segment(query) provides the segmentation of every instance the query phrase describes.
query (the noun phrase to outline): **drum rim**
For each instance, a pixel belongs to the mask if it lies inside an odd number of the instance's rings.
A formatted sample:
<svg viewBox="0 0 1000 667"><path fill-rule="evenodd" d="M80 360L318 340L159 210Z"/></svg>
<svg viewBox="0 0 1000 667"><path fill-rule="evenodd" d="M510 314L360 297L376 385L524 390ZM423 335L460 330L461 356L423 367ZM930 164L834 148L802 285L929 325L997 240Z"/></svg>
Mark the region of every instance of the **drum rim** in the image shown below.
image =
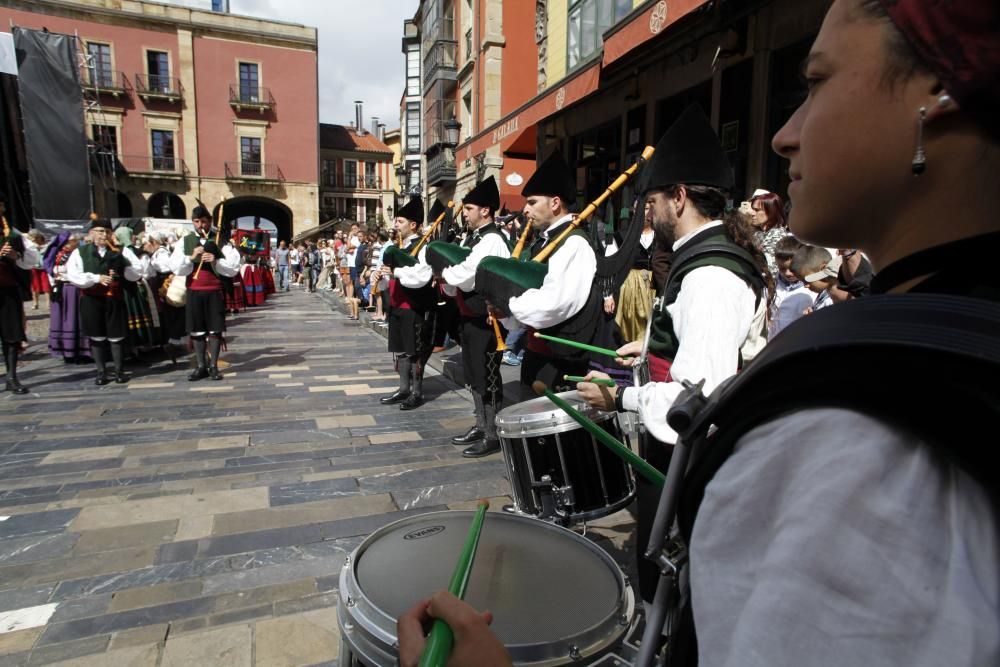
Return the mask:
<svg viewBox="0 0 1000 667"><path fill-rule="evenodd" d="M575 420L553 403L549 403L553 409L545 413L530 413L535 419L526 421L522 418L513 418L514 412L517 407L529 402L538 401L540 405L546 397L537 397L511 405L497 413L495 420L499 435L524 435L529 436L546 435L576 430L582 428ZM604 411L588 407L582 413L595 423L602 423L617 414L612 411ZM570 403L580 401L579 395L576 389L560 393L556 395Z"/></svg>
<svg viewBox="0 0 1000 667"><path fill-rule="evenodd" d="M493 513L498 520L521 522L529 522L544 529L565 534L601 559L610 570L619 587L618 597L609 614L591 627L579 629L573 636L554 638L547 643L513 644L504 645L516 663L546 663L566 653L553 651L557 646L574 645L585 656L595 656L606 651L620 640L635 618L635 599L633 591L624 572L607 552L591 541L571 530L539 519L514 514ZM361 588L357 574L357 567L363 553L381 537L403 525L435 516L463 514L473 516L474 510L439 510L405 517L386 525L367 536L346 559L340 575L341 605L345 605L345 613L367 641L377 641L389 647L396 647L398 639L395 634L396 620L376 605ZM538 651L543 648L548 648L547 652Z"/></svg>

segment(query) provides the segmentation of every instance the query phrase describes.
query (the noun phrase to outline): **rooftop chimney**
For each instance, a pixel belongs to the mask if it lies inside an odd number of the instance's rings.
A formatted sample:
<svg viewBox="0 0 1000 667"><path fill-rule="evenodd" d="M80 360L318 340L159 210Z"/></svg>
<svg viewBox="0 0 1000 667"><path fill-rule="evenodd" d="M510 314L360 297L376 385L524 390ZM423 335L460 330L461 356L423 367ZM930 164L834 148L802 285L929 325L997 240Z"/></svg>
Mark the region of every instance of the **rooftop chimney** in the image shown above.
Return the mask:
<svg viewBox="0 0 1000 667"><path fill-rule="evenodd" d="M378 135L378 117L373 116L371 119L371 133L377 137Z"/></svg>
<svg viewBox="0 0 1000 667"><path fill-rule="evenodd" d="M362 106L363 102L360 100L355 100L355 127L359 135L364 134L363 121L363 111Z"/></svg>
<svg viewBox="0 0 1000 667"><path fill-rule="evenodd" d="M385 140L385 133L386 125L383 123L378 123L378 130L377 134L379 141L384 142Z"/></svg>

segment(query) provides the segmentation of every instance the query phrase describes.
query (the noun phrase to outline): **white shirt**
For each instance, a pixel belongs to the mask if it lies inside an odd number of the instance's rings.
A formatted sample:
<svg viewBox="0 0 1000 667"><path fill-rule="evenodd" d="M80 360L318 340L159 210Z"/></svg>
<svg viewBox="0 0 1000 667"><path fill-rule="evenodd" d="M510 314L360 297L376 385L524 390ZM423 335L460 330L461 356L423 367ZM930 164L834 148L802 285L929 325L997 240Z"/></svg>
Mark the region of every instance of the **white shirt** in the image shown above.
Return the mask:
<svg viewBox="0 0 1000 667"><path fill-rule="evenodd" d="M510 323L511 318L507 318L504 325L509 331L526 326L536 329L544 329L565 321L581 311L589 297L596 270L596 256L588 241L581 236L572 235L547 259L548 271L540 288L527 290L519 296L510 299L508 309L515 323ZM571 213L554 222L542 234L547 240L549 231L572 218Z"/></svg>
<svg viewBox="0 0 1000 667"><path fill-rule="evenodd" d="M487 233L472 249L469 255L463 262L444 269L442 273L442 278L448 286L454 286L465 292L472 292L475 288L475 279L476 271L480 262L483 258L491 256L506 258L510 258L510 251L506 243L500 235L493 233Z"/></svg>
<svg viewBox="0 0 1000 667"><path fill-rule="evenodd" d="M35 267L40 260L40 254L35 244L29 240L26 236L22 235L23 245L24 249L20 256L16 261L16 265L23 270L29 270Z"/></svg>
<svg viewBox="0 0 1000 667"><path fill-rule="evenodd" d="M740 349L750 336L752 322L759 321L767 304L763 297L755 309L755 293L743 280L727 269L716 266L704 266L690 271L684 276L676 301L667 307L679 346L671 367L672 383L651 382L639 387L628 387L623 390L622 405L626 410L639 412L643 423L654 438L668 444L676 443L677 435L666 423L667 412L683 389L682 381L687 380L693 383L705 379L704 393L708 395L723 381L738 371ZM673 248L675 253L696 234L714 226L722 226L720 220L702 226L674 243ZM654 300L654 317L658 306Z"/></svg>
<svg viewBox="0 0 1000 667"><path fill-rule="evenodd" d="M76 248L71 254L67 262L66 276L70 282L79 287L85 289L97 285L100 281L100 274L85 272L79 248ZM124 273L124 279L134 282L141 278L142 267L136 266L133 262L136 258L129 248L125 248L122 254L127 262ZM108 251L107 247L97 247L98 255L103 258Z"/></svg>
<svg viewBox="0 0 1000 667"><path fill-rule="evenodd" d="M421 249L417 257L418 263L410 267L398 267L394 269L393 276L398 280L399 284L407 288L415 289L423 287L429 283L433 277L432 269L426 262L426 243ZM403 242L402 247L404 248L408 246L411 240L419 236L414 234L406 238Z"/></svg>
<svg viewBox="0 0 1000 667"><path fill-rule="evenodd" d="M690 580L692 605L699 638L699 664L708 667L775 667L780 666L841 667L847 665L924 667L1000 665L1000 521L982 485L912 436L871 417L844 409L826 408L800 411L762 425L741 437L733 454L708 484L691 539Z"/></svg>
<svg viewBox="0 0 1000 667"><path fill-rule="evenodd" d="M214 266L217 275L225 277L234 277L239 270L240 258L238 251L228 244L221 248L222 256L215 259ZM182 239L177 244L170 259L170 266L171 272L178 276L187 276L195 270L195 265L184 251L184 244ZM199 244L204 245L207 239L200 237Z"/></svg>
<svg viewBox="0 0 1000 667"><path fill-rule="evenodd" d="M170 252L165 247L160 246L153 254L150 258L149 267L149 273L146 277L153 277L158 274L167 273L171 272L170 260L171 258Z"/></svg>

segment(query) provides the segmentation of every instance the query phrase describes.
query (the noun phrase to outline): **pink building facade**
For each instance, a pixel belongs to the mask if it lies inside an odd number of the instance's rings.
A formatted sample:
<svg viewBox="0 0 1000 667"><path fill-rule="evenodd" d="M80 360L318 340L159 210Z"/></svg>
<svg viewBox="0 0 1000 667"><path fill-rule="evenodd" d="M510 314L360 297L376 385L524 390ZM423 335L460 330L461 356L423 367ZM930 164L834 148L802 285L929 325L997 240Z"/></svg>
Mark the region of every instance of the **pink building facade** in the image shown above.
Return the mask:
<svg viewBox="0 0 1000 667"><path fill-rule="evenodd" d="M220 203L226 221L272 223L280 238L289 238L319 223L319 184L317 42L316 29L304 26L136 0L11 0L0 7L0 24L77 35L86 128L98 158L92 167L97 213L112 217L187 218L200 200L218 213Z"/></svg>

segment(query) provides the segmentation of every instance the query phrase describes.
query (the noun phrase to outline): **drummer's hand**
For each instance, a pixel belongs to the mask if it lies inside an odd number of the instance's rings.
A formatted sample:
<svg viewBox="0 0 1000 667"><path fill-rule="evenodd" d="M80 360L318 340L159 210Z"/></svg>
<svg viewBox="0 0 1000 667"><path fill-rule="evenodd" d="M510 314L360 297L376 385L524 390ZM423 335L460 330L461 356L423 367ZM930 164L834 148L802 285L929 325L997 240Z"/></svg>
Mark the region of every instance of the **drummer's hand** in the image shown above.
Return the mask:
<svg viewBox="0 0 1000 667"><path fill-rule="evenodd" d="M638 360L642 352L642 341L633 341L618 348L615 353L619 356L615 360L620 366L630 367L634 365Z"/></svg>
<svg viewBox="0 0 1000 667"><path fill-rule="evenodd" d="M590 382L581 382L577 384L577 391L581 398L587 402L591 406L604 411L615 411L615 400L618 390L618 386L610 387L606 387ZM611 379L609 375L596 371L591 371L585 376L587 380L597 378Z"/></svg>
<svg viewBox="0 0 1000 667"><path fill-rule="evenodd" d="M397 635L399 643L400 666L405 667L417 667L426 642L425 628L429 631L435 617L444 620L451 627L454 637L454 646L448 662L449 667L477 666L490 667L512 665L511 661L502 644L488 628L493 619L489 611L481 613L446 591L440 591L429 600L422 600L399 618L397 622Z"/></svg>

